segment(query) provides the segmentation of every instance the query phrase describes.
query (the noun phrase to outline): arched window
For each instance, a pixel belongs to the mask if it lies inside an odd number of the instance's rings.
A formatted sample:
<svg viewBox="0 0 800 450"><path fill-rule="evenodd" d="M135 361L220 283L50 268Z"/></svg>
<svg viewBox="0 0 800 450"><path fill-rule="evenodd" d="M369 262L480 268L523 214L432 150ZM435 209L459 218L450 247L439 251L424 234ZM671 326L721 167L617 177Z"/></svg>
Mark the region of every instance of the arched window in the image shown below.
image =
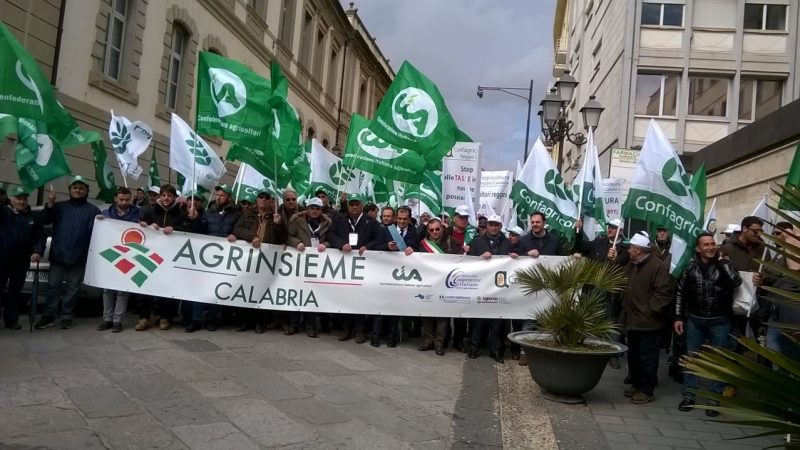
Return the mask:
<svg viewBox="0 0 800 450"><path fill-rule="evenodd" d="M169 73L167 81L167 89L165 105L169 110L176 110L179 96L181 75L185 53L187 34L184 28L180 25L176 23L173 28L169 59Z"/></svg>
<svg viewBox="0 0 800 450"><path fill-rule="evenodd" d="M362 81L359 90L359 100L357 109L359 113L366 116L367 112L366 110L367 106L366 91L366 83Z"/></svg>
<svg viewBox="0 0 800 450"><path fill-rule="evenodd" d="M316 133L314 128L313 127L309 127L307 130L307 140L313 139L315 137Z"/></svg>

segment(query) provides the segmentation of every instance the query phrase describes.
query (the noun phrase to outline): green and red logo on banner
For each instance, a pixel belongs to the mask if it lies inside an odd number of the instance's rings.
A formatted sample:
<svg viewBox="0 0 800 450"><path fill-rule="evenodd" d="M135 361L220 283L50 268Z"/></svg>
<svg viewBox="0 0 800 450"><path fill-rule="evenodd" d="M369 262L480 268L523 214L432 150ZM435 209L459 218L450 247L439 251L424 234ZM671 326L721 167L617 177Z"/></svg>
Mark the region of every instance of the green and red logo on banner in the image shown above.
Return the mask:
<svg viewBox="0 0 800 450"><path fill-rule="evenodd" d="M100 255L110 263L118 270L125 275L129 276L130 280L140 288L152 273L164 262L163 258L157 253L152 251L143 245L146 239L144 234L140 229L131 228L124 231L121 236L122 245L115 245L101 252Z"/></svg>

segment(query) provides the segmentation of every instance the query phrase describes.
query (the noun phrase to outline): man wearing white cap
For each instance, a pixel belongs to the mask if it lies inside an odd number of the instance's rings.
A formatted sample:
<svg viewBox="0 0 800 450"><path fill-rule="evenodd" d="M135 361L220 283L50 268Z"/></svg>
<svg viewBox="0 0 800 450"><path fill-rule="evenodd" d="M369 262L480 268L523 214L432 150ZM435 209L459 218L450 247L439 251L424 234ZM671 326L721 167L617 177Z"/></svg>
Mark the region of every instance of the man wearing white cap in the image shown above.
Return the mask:
<svg viewBox="0 0 800 450"><path fill-rule="evenodd" d="M720 233L725 236L725 237L723 241L723 244L727 242L731 237L740 232L741 232L741 226L738 224L728 224L726 229Z"/></svg>
<svg viewBox="0 0 800 450"><path fill-rule="evenodd" d="M471 243L468 255L489 259L499 255L510 255L516 257L510 242L501 231L502 223L500 216L495 214L489 217L487 221L487 233L475 237ZM490 356L498 363L504 363L504 319L470 319L470 343L468 351L468 356L473 359L477 357L478 349L484 329L489 329L489 336L487 342L490 348Z"/></svg>
<svg viewBox="0 0 800 450"><path fill-rule="evenodd" d="M624 270L629 280L623 295L622 316L622 325L626 329L628 338L628 361L631 378L631 386L625 389L625 395L631 397L631 403L642 404L652 401L654 389L657 383L657 375L662 337L662 332L668 319L663 309L673 300L673 288L666 265L653 255L649 235L645 232L638 232L630 239L628 250L630 261Z"/></svg>

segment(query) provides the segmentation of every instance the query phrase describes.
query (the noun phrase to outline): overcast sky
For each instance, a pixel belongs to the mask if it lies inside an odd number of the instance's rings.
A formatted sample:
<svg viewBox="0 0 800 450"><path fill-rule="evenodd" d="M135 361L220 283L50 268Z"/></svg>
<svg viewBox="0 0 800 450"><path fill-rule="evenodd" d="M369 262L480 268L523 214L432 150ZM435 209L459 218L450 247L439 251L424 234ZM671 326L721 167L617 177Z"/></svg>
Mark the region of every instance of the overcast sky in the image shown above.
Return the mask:
<svg viewBox="0 0 800 450"><path fill-rule="evenodd" d="M501 92L486 91L482 100L476 96L477 86L527 87L533 78L534 86L529 148L539 134L538 106L552 77L552 28L555 0L364 0L355 2L358 13L395 70L407 59L436 83L446 100L449 110L461 128L477 142L482 142L483 170L515 170L515 161L523 158L527 101ZM346 10L350 1L341 0Z"/></svg>

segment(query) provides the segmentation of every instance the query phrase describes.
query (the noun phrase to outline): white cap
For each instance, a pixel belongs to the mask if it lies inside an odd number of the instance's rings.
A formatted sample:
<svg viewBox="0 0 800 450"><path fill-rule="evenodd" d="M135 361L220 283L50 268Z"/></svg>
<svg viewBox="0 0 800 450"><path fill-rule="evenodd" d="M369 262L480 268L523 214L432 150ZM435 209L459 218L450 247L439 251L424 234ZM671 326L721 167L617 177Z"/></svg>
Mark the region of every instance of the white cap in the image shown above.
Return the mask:
<svg viewBox="0 0 800 450"><path fill-rule="evenodd" d="M470 215L469 208L467 205L460 205L462 206L458 206L455 210L455 214L458 216L468 216Z"/></svg>
<svg viewBox="0 0 800 450"><path fill-rule="evenodd" d="M310 197L312 198L308 198L305 202L305 206L308 207L314 206L322 208L323 204L322 200L316 197Z"/></svg>
<svg viewBox="0 0 800 450"><path fill-rule="evenodd" d="M650 240L649 236L646 232L642 231L637 233L630 239L629 244L634 245L641 247L650 247Z"/></svg>
<svg viewBox="0 0 800 450"><path fill-rule="evenodd" d="M449 218L450 216L448 212L444 210L442 210L440 214L440 217L447 217Z"/></svg>
<svg viewBox="0 0 800 450"><path fill-rule="evenodd" d="M493 223L491 222L502 224L502 219L499 215L495 214L493 214L487 219L487 223Z"/></svg>
<svg viewBox="0 0 800 450"><path fill-rule="evenodd" d="M148 191L151 192L158 194L160 194L160 187L158 186L149 186Z"/></svg>
<svg viewBox="0 0 800 450"><path fill-rule="evenodd" d="M607 225L619 228L624 228L622 221L619 219L614 219L609 221L608 221Z"/></svg>
<svg viewBox="0 0 800 450"><path fill-rule="evenodd" d="M738 224L728 224L726 229L721 233L726 234L731 234L736 233L741 231L741 226Z"/></svg>
<svg viewBox="0 0 800 450"><path fill-rule="evenodd" d="M508 233L512 233L517 235L520 236L524 233L522 229L518 226L512 226L507 229Z"/></svg>

